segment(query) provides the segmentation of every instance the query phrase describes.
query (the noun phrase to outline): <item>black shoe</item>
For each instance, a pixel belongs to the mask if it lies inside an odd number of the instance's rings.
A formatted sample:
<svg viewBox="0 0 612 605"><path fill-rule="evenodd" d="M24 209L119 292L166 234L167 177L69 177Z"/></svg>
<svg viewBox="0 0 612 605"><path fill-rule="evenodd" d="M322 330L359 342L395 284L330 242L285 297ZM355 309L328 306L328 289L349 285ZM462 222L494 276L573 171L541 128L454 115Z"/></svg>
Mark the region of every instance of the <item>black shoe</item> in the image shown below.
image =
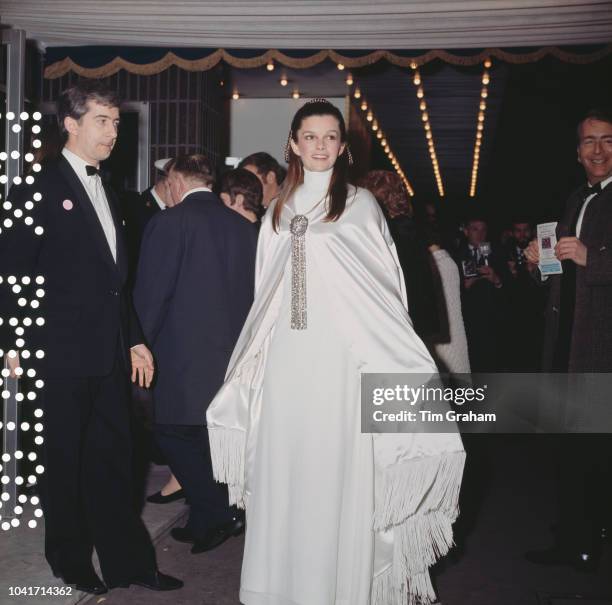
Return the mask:
<svg viewBox="0 0 612 605"><path fill-rule="evenodd" d="M532 563L547 566L569 566L578 571L591 573L596 571L599 563L599 557L595 553L574 551L557 546L554 546L547 549L529 551L525 554L525 558Z"/></svg>
<svg viewBox="0 0 612 605"><path fill-rule="evenodd" d="M208 531L205 537L200 540L195 540L191 552L193 554L198 554L209 551L219 546L232 536L238 536L244 532L245 528L245 522L241 516L236 516L233 520L228 523L220 525L213 529Z"/></svg>
<svg viewBox="0 0 612 605"><path fill-rule="evenodd" d="M165 504L179 500L185 498L184 489L180 489L168 495L164 495L159 491L147 497L146 500L147 502L159 504Z"/></svg>
<svg viewBox="0 0 612 605"><path fill-rule="evenodd" d="M90 594L99 595L109 592L107 586L102 582L93 569L90 572L72 575L58 575L67 585L74 585L76 590Z"/></svg>
<svg viewBox="0 0 612 605"><path fill-rule="evenodd" d="M164 574L158 570L136 577L127 582L120 584L120 587L127 588L131 585L137 585L151 590L160 591L169 591L182 588L184 585L183 581L168 575Z"/></svg>
<svg viewBox="0 0 612 605"><path fill-rule="evenodd" d="M185 543L195 543L195 538L191 530L187 527L176 527L171 529L170 533L172 537L177 541Z"/></svg>

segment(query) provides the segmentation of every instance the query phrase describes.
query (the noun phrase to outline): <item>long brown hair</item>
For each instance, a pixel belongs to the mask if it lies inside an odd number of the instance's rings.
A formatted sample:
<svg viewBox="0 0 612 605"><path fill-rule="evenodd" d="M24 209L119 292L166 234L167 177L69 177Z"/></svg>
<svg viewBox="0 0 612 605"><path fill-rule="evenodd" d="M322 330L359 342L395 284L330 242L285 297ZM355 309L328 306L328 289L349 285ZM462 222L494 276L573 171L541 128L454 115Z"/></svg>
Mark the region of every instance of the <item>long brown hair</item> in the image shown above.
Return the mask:
<svg viewBox="0 0 612 605"><path fill-rule="evenodd" d="M303 105L296 113L292 120L290 134L287 143L286 156L288 160L288 171L273 213L273 221L274 229L279 230L280 216L284 205L291 197L299 185L303 183L304 171L300 158L292 150L289 139L293 139L297 144L297 133L301 126L304 119L313 116L319 116L330 115L336 118L339 124L341 143L346 144L347 135L345 123L342 114L336 107L326 100L317 99ZM344 212L348 190L348 173L349 163L347 146L338 157L334 165L331 179L327 194L330 200L325 221L336 221Z"/></svg>

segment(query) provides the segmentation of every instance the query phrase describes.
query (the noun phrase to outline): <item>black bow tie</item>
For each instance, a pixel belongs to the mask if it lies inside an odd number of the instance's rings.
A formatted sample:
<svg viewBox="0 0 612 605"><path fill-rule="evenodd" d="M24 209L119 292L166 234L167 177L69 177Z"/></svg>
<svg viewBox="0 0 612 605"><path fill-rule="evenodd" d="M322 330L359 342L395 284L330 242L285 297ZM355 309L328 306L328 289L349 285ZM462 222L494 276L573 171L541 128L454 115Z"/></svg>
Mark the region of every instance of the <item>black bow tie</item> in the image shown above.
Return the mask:
<svg viewBox="0 0 612 605"><path fill-rule="evenodd" d="M87 176L89 176L100 175L100 171L99 169L95 167L90 165L86 165L86 170Z"/></svg>
<svg viewBox="0 0 612 605"><path fill-rule="evenodd" d="M592 186L586 184L583 190L583 198L585 199L591 195L600 193L602 191L602 187L600 182Z"/></svg>

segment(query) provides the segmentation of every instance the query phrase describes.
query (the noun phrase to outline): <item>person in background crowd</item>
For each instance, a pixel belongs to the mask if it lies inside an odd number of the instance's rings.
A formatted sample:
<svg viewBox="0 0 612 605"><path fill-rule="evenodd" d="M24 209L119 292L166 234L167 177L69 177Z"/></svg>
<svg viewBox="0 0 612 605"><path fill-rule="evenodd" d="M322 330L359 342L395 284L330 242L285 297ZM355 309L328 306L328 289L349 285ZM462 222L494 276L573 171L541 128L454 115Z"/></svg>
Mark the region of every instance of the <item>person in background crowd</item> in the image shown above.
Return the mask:
<svg viewBox="0 0 612 605"><path fill-rule="evenodd" d="M503 369L504 357L501 353L499 343L504 341L505 300L503 288L504 264L489 240L487 222L483 216L474 215L467 220L464 227L465 242L461 245L456 254L456 259L462 278L462 308L468 342L469 354L472 371L477 372L498 371Z"/></svg>
<svg viewBox="0 0 612 605"><path fill-rule="evenodd" d="M131 283L133 284L135 271L137 266L142 236L149 220L158 212L174 205L168 186L167 175L167 170L172 163L172 159L163 159L155 162L157 177L155 184L138 195L127 196L124 201L124 215L126 226L126 234L129 250Z"/></svg>
<svg viewBox="0 0 612 605"><path fill-rule="evenodd" d="M368 172L361 184L372 192L383 210L396 246L406 283L409 313L413 321L415 330L427 345L441 372L469 373L470 369L465 331L461 310L460 282L456 264L450 256L442 247L442 241L433 205L429 203L424 205L418 213L414 211L401 179L395 172L380 170Z"/></svg>
<svg viewBox="0 0 612 605"><path fill-rule="evenodd" d="M157 441L173 473L184 490L190 509L187 526L173 528L170 535L178 541L192 544L191 552L195 554L213 549L230 537L243 532L244 522L228 505L226 488L213 480L205 415L207 407L222 383L232 349L239 334L253 299L255 253L258 234L249 222L225 206L211 191L214 180L214 170L206 155L179 156L171 166L168 178L175 207L156 214L148 224L144 234L134 293L135 306L147 341L151 345L158 369L158 379L154 385L155 431Z"/></svg>
<svg viewBox="0 0 612 605"><path fill-rule="evenodd" d="M384 212L396 248L406 285L409 312L415 331L427 344L437 337L441 328L441 323L445 322L445 313L431 303L436 300L436 289L435 284L439 282L439 276L427 247L412 218L412 208L400 177L394 172L383 170L369 171L360 184L372 193Z"/></svg>
<svg viewBox="0 0 612 605"><path fill-rule="evenodd" d="M238 168L243 168L250 171L258 177L262 184L263 188L263 196L262 205L266 210L273 199L279 195L280 189L286 175L286 169L281 166L276 159L266 152L256 152L246 157L239 163Z"/></svg>
<svg viewBox="0 0 612 605"><path fill-rule="evenodd" d="M263 193L263 188L260 180L251 172L245 169L239 168L224 174L221 180L220 190L220 198L226 206L237 212L259 228L259 217L263 214L264 210L262 205Z"/></svg>

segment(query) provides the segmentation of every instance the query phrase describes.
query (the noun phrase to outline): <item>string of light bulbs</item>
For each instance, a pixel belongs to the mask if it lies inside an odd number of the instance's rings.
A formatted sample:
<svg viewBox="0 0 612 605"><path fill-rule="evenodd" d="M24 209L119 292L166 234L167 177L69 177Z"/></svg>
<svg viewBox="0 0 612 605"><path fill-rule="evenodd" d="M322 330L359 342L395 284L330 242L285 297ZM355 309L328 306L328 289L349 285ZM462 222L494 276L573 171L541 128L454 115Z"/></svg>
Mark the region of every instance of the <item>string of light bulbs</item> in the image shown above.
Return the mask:
<svg viewBox="0 0 612 605"><path fill-rule="evenodd" d="M433 134L429 117L422 80L417 64L413 62L410 67L414 70L413 79L413 83L416 88L416 94L419 104L419 108L421 112L421 117L433 170L437 185L440 197L444 197L445 193L436 152Z"/></svg>
<svg viewBox="0 0 612 605"><path fill-rule="evenodd" d="M484 61L484 68L482 78L482 87L480 95L475 144L469 194L470 197L475 197L479 165L480 153L480 149L482 142L484 128L485 114L487 105L486 100L488 97L488 86L490 82L490 74L489 70L492 64L490 58Z"/></svg>
<svg viewBox="0 0 612 605"><path fill-rule="evenodd" d="M396 172L402 180L410 196L414 196L414 190L397 159L388 142L387 138L379 124L372 108L368 103L351 73L347 73L346 83L349 88L349 92L359 104L360 109L366 113L366 120L369 124L376 138L380 144ZM350 87L354 85L354 88L351 93Z"/></svg>
<svg viewBox="0 0 612 605"><path fill-rule="evenodd" d="M36 528L43 515L39 497L18 493L26 484L36 485L45 470L38 450L44 441L44 411L35 402L44 386L44 382L30 365L30 358L43 359L45 354L43 349L30 350L32 330L45 324L45 319L40 309L41 300L45 295L43 275L0 275L0 285L12 311L22 308L26 317L0 317L0 325L4 323L10 334L7 351L0 349L0 360L5 356L14 360L19 354L20 364L14 371L17 378L29 377L27 392L17 391L10 381L10 371L8 367L0 368L0 403L8 410L29 403L35 406L32 419L20 421L14 412L7 411L7 417L0 421L0 429L9 433L14 431L19 444L23 433L30 431L34 434L34 446L29 452L19 449L4 451L0 466L0 481L6 488L1 495L2 516L0 530L5 531L20 527L22 522L32 529ZM2 221L0 228L0 237L6 236L3 232L14 228L19 223L23 223L37 238L44 233L43 227L36 224L31 212L42 199L42 194L36 191L29 200L13 204L9 198L1 200ZM27 124L31 124L32 148L37 151L42 146L40 121L43 115L37 111L30 116L25 110L20 113L9 111L4 116L13 133L26 133ZM17 174L10 183L7 174L0 174L0 184L9 186L35 183L35 176L42 168L34 153L29 151L22 157L30 166L29 174L23 179ZM0 162L4 163L10 158L17 161L22 154L17 150L0 150ZM27 477L17 467L17 463L25 458L36 465ZM32 519L26 519L30 506L34 507Z"/></svg>

